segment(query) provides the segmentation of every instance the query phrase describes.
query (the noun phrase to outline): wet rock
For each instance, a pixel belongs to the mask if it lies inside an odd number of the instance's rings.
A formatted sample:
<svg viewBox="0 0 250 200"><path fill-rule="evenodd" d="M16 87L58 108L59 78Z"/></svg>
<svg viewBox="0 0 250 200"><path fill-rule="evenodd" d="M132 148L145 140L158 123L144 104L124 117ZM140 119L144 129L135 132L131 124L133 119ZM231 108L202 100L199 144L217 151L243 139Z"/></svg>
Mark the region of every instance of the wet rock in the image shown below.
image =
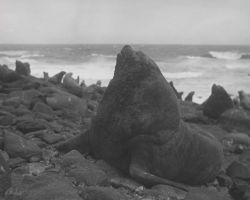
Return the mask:
<svg viewBox="0 0 250 200"><path fill-rule="evenodd" d="M13 169L14 168L21 166L22 164L26 162L26 160L22 158L18 157L14 158L12 158L8 161L9 167Z"/></svg>
<svg viewBox="0 0 250 200"><path fill-rule="evenodd" d="M169 199L173 199L184 200L186 198L187 192L184 191L167 185L157 185L153 187L152 186L152 190L153 190L163 195L164 196L168 197Z"/></svg>
<svg viewBox="0 0 250 200"><path fill-rule="evenodd" d="M229 95L222 86L216 85L214 84L212 87L212 92L208 99L204 102L202 106L204 115L214 119L218 119L223 112L229 109L233 108L233 103Z"/></svg>
<svg viewBox="0 0 250 200"><path fill-rule="evenodd" d="M42 152L41 151L41 150L36 144L31 141L27 140L24 138L20 136L9 131L6 131L4 135L4 150L8 153L11 158L21 157L26 159L31 157L32 156L40 156Z"/></svg>
<svg viewBox="0 0 250 200"><path fill-rule="evenodd" d="M127 199L124 195L117 190L112 188L105 187L101 187L93 186L91 187L87 187L82 191L80 195L83 199L88 200L100 200L98 199L105 200L123 200Z"/></svg>
<svg viewBox="0 0 250 200"><path fill-rule="evenodd" d="M241 145L250 146L250 138L247 134L243 133L231 133L227 135L223 138L223 140L230 141L232 141L230 142L234 145Z"/></svg>
<svg viewBox="0 0 250 200"><path fill-rule="evenodd" d="M0 151L0 196L3 196L5 192L11 185L10 170L8 165L6 161L2 155Z"/></svg>
<svg viewBox="0 0 250 200"><path fill-rule="evenodd" d="M18 74L27 76L30 75L31 71L30 70L30 64L28 63L23 63L20 61L16 60L16 68L15 70Z"/></svg>
<svg viewBox="0 0 250 200"><path fill-rule="evenodd" d="M230 191L231 196L236 200L249 200L250 198L250 185L245 181L238 179L234 179L234 183L232 187L231 186L229 193Z"/></svg>
<svg viewBox="0 0 250 200"><path fill-rule="evenodd" d="M22 119L18 120L17 125L16 123L16 128L21 131L21 132L25 134L26 133L32 132L35 131L43 130L47 128L46 121L37 119L25 118L27 119Z"/></svg>

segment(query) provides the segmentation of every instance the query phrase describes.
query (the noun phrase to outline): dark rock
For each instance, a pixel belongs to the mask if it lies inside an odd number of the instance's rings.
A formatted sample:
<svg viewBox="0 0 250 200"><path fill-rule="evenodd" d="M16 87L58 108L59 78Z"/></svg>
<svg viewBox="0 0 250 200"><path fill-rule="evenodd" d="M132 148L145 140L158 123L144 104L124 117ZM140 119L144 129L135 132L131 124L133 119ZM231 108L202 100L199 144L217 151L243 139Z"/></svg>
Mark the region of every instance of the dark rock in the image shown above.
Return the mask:
<svg viewBox="0 0 250 200"><path fill-rule="evenodd" d="M63 71L59 72L61 73L56 74L53 76L49 78L48 77L48 81L54 84L60 84L62 81L63 76L67 73Z"/></svg>
<svg viewBox="0 0 250 200"><path fill-rule="evenodd" d="M30 69L30 64L28 63L23 63L20 61L16 60L16 67L15 71L19 74L22 75L29 76L31 72Z"/></svg>
<svg viewBox="0 0 250 200"><path fill-rule="evenodd" d="M231 188L231 187L233 184L233 182L231 178L225 174L223 173L221 173L216 177L220 186L223 187Z"/></svg>
<svg viewBox="0 0 250 200"><path fill-rule="evenodd" d="M62 163L64 167L69 168L68 175L68 176L73 177L76 181L77 183L81 184L83 183L89 186L100 185L105 184L103 183L107 182L107 177L104 171L99 168L96 164L84 158L79 152L75 151L71 151L63 157L63 159ZM69 167L73 164L74 164L74 169Z"/></svg>
<svg viewBox="0 0 250 200"><path fill-rule="evenodd" d="M237 133L231 133L227 135L222 139L225 140L233 142L231 143L235 145L242 144L240 145L250 146L250 138L247 134L243 133L239 133L235 132Z"/></svg>
<svg viewBox="0 0 250 200"><path fill-rule="evenodd" d="M17 188L21 194L22 194L20 198L24 200L70 200L82 200L77 193L76 189L73 188L71 183L66 179L65 178L60 176L55 173L49 172L51 173L44 173L39 176L24 176L24 177L21 183Z"/></svg>
<svg viewBox="0 0 250 200"><path fill-rule="evenodd" d="M195 93L196 92L192 91L190 93L189 92L187 96L186 96L184 101L192 102L193 100L193 96Z"/></svg>
<svg viewBox="0 0 250 200"><path fill-rule="evenodd" d="M33 110L33 111L42 113L50 115L54 115L54 111L50 108L52 107L50 107L44 103L40 102L38 102L34 105Z"/></svg>
<svg viewBox="0 0 250 200"><path fill-rule="evenodd" d="M8 66L4 65L0 65L0 81L7 82L13 82L19 80L21 78L20 75L19 75L15 72L14 71L9 69Z"/></svg>
<svg viewBox="0 0 250 200"><path fill-rule="evenodd" d="M152 186L152 190L157 191L157 192L162 194L164 196L168 197L170 199L176 199L181 200L186 198L187 192L185 192L182 190L166 185L157 185L153 187Z"/></svg>
<svg viewBox="0 0 250 200"><path fill-rule="evenodd" d="M233 178L238 178L248 180L250 180L250 167L243 163L238 161L234 161L227 169L226 174L227 172L227 175Z"/></svg>
<svg viewBox="0 0 250 200"><path fill-rule="evenodd" d="M238 94L239 92L240 105L245 109L250 111L250 94L248 94L243 91L239 91Z"/></svg>
<svg viewBox="0 0 250 200"><path fill-rule="evenodd" d="M120 191L112 188L104 187L91 186L93 187L87 187L82 191L80 195L83 199L88 200L123 200L128 199L123 194L119 192Z"/></svg>
<svg viewBox="0 0 250 200"><path fill-rule="evenodd" d="M27 119L21 119L17 121L16 128L21 131L21 132L25 134L26 133L32 132L34 131L43 130L47 128L46 123L46 121L37 119L25 118Z"/></svg>
<svg viewBox="0 0 250 200"><path fill-rule="evenodd" d="M3 196L5 192L11 185L10 170L8 165L6 161L2 155L0 151L0 196Z"/></svg>
<svg viewBox="0 0 250 200"><path fill-rule="evenodd" d="M245 181L238 179L234 179L234 183L232 187L231 186L229 193L230 191L231 196L236 200L249 200L250 198L250 185Z"/></svg>
<svg viewBox="0 0 250 200"><path fill-rule="evenodd" d="M204 102L202 106L204 115L214 119L218 119L223 112L233 107L233 103L230 97L223 87L214 84L212 87L212 92L209 98Z"/></svg>
<svg viewBox="0 0 250 200"><path fill-rule="evenodd" d="M0 111L0 125L3 126L9 126L13 124L14 122L15 124L16 119L15 121L15 116L10 113L2 111Z"/></svg>
<svg viewBox="0 0 250 200"><path fill-rule="evenodd" d="M13 169L14 168L20 167L22 164L26 162L26 160L22 158L18 157L14 158L12 158L8 161L9 167Z"/></svg>
<svg viewBox="0 0 250 200"><path fill-rule="evenodd" d="M41 150L36 144L31 141L27 140L24 138L20 136L9 131L6 131L4 135L4 150L8 153L11 158L21 157L26 159L31 157L32 156L36 156L36 155L40 156L42 152L41 151Z"/></svg>

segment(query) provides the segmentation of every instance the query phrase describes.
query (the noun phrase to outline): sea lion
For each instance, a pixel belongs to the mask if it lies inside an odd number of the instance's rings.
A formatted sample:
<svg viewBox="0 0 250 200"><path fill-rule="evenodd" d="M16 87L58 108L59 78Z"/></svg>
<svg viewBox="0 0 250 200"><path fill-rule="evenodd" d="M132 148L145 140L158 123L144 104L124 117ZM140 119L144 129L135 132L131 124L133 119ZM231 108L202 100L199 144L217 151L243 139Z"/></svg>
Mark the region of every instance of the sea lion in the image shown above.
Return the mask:
<svg viewBox="0 0 250 200"><path fill-rule="evenodd" d="M70 73L66 73L63 80L63 85L68 91L69 92L77 96L81 96L82 94L82 89L81 87L77 82L72 76L74 74Z"/></svg>
<svg viewBox="0 0 250 200"><path fill-rule="evenodd" d="M213 84L211 91L211 94L207 100L202 104L203 114L213 119L218 119L223 112L229 109L233 108L233 102L229 95L223 87L219 85Z"/></svg>
<svg viewBox="0 0 250 200"><path fill-rule="evenodd" d="M169 83L175 94L178 99L182 100L182 98L183 92L178 92L175 87L172 81L169 82Z"/></svg>
<svg viewBox="0 0 250 200"><path fill-rule="evenodd" d="M240 101L240 104L244 109L249 110L250 110L250 94L245 93L242 89L241 91L238 92Z"/></svg>
<svg viewBox="0 0 250 200"><path fill-rule="evenodd" d="M186 190L187 188L181 183L194 185L206 183L214 179L220 169L223 155L220 143L212 136L196 127L191 127L183 122L180 118L179 108L176 95L162 74L155 62L143 53L134 51L130 46L125 46L117 57L117 61L113 78L110 82L100 103L95 117L92 121L91 129L86 133L61 145L55 146L60 150L64 150L77 149L82 152L88 149L93 156L98 159L103 159L112 165L121 170L128 173L136 180L147 186L159 184L168 184Z"/></svg>
<svg viewBox="0 0 250 200"><path fill-rule="evenodd" d="M195 93L196 92L192 91L190 93L189 92L187 96L186 96L184 101L192 102L193 100L193 96Z"/></svg>
<svg viewBox="0 0 250 200"><path fill-rule="evenodd" d="M47 81L49 80L49 76L48 72L43 72L43 77L44 81L48 82Z"/></svg>
<svg viewBox="0 0 250 200"><path fill-rule="evenodd" d="M54 84L60 84L62 80L63 76L67 73L64 71L62 71L56 74L47 80L50 82Z"/></svg>

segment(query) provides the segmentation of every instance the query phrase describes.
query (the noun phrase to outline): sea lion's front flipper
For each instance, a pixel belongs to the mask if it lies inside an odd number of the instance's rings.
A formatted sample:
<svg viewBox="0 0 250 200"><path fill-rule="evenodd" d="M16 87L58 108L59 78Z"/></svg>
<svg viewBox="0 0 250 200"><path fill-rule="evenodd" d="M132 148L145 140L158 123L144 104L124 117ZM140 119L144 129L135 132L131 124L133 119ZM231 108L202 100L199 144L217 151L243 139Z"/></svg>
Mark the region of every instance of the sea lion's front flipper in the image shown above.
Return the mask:
<svg viewBox="0 0 250 200"><path fill-rule="evenodd" d="M144 147L144 149L140 150L137 149L136 151L132 152L130 165L129 168L129 172L132 178L133 178L137 181L145 185L146 186L151 186L159 184L163 184L172 186L174 187L185 191L188 192L188 187L183 184L179 183L169 180L162 178L152 174L149 169L150 167L150 161L148 158L150 157L147 155L147 151Z"/></svg>
<svg viewBox="0 0 250 200"><path fill-rule="evenodd" d="M66 141L58 143L59 144L54 145L54 149L55 147L58 151L66 153L72 150L77 150L81 153L88 153L90 151L89 136L89 131L87 131L85 132L80 134Z"/></svg>

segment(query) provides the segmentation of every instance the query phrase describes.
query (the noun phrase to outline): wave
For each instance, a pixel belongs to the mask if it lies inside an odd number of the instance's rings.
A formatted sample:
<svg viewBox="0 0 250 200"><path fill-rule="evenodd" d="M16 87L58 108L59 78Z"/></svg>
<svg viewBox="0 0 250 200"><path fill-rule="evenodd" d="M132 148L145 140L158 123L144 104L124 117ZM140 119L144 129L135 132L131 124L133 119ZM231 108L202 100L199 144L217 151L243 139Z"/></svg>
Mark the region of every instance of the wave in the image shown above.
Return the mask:
<svg viewBox="0 0 250 200"><path fill-rule="evenodd" d="M191 78L195 78L200 76L203 74L200 72L163 72L164 77L171 79L182 79Z"/></svg>
<svg viewBox="0 0 250 200"><path fill-rule="evenodd" d="M226 52L220 51L211 51L207 54L203 55L203 57L219 59L230 60L248 59L250 59L250 54L248 53L242 53L234 51L224 51Z"/></svg>
<svg viewBox="0 0 250 200"><path fill-rule="evenodd" d="M6 57L20 59L27 58L31 58L44 57L44 55L37 52L21 51L23 50L15 51L11 50L9 51L0 51L0 57Z"/></svg>
<svg viewBox="0 0 250 200"><path fill-rule="evenodd" d="M91 55L89 56L95 57L99 57L112 58L116 58L116 55L107 55L103 54L91 53Z"/></svg>
<svg viewBox="0 0 250 200"><path fill-rule="evenodd" d="M28 54L20 56L20 58L33 58L40 57L44 57L44 55L43 54L35 53L33 54Z"/></svg>
<svg viewBox="0 0 250 200"><path fill-rule="evenodd" d="M9 57L21 56L28 53L28 51L19 50L17 51L11 50L7 50L5 51L0 51L0 56L11 56Z"/></svg>

